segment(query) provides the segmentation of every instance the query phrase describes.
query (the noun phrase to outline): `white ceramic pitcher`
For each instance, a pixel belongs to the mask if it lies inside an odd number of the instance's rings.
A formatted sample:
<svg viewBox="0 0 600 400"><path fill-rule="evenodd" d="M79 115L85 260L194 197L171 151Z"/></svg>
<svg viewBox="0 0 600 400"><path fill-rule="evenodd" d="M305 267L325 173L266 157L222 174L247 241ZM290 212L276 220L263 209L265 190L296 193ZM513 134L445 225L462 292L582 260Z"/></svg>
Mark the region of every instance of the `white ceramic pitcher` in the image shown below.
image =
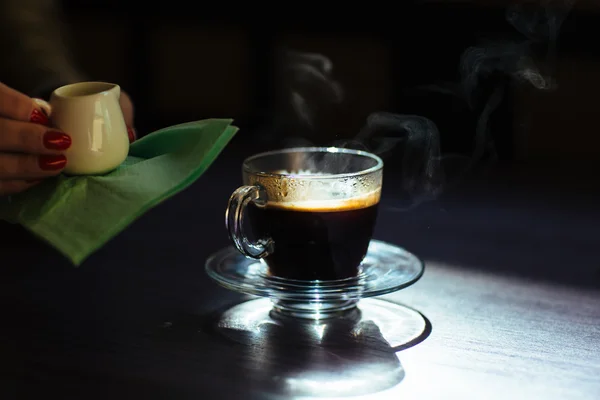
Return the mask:
<svg viewBox="0 0 600 400"><path fill-rule="evenodd" d="M72 145L65 153L68 161L64 173L71 175L98 175L107 173L115 169L126 159L129 149L129 140L126 126L119 102L120 94L120 87L115 84L100 82L82 82L61 87L55 90L50 99L52 124L69 135L72 140Z"/></svg>

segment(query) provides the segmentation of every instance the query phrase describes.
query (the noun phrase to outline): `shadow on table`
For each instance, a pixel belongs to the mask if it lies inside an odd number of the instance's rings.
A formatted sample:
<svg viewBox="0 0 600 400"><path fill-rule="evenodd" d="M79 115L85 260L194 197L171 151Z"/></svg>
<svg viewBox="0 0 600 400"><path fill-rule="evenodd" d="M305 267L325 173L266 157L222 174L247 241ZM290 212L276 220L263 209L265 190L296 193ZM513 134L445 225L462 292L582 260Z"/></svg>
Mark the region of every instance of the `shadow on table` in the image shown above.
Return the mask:
<svg viewBox="0 0 600 400"><path fill-rule="evenodd" d="M167 335L174 341L194 340L188 334L201 330L213 339L232 347L237 353L236 362L230 363L228 371L232 384L241 389L245 387L251 392L277 397L285 396L340 397L362 395L384 391L398 385L404 378L405 372L396 353L424 341L431 332L431 324L423 315L411 309L383 301L371 300L337 318L323 321L308 321L272 314L269 300L262 299L242 303L219 310L206 316L201 320L193 317L173 322Z"/></svg>
<svg viewBox="0 0 600 400"><path fill-rule="evenodd" d="M264 399L283 399L305 395L317 397L344 397L385 391L399 385L406 374L396 353L424 341L431 332L431 323L417 311L381 300L370 300L335 320L314 323L270 317L268 300L261 299L246 302L208 314L172 316L160 324L146 327L132 335L106 329L94 332L74 325L71 334L45 331L38 337L30 335L23 341L14 341L14 335L8 335L0 347L4 363L11 366L13 371L0 377L10 382L0 392L12 399L18 393L24 398L36 398L49 393L60 393L62 398L79 398L94 399L130 397L149 399L175 398L180 399L219 399L223 398Z"/></svg>

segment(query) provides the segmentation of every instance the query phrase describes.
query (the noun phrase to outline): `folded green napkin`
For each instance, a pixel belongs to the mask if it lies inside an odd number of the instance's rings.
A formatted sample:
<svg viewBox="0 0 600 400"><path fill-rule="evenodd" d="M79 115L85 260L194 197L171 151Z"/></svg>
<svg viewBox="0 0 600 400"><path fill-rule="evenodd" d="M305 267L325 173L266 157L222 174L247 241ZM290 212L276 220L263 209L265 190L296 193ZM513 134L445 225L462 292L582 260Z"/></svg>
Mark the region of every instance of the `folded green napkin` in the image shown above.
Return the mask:
<svg viewBox="0 0 600 400"><path fill-rule="evenodd" d="M23 193L0 200L0 218L21 225L49 243L71 260L74 265L79 265L91 254L124 229L137 218L161 202L186 188L203 174L238 130L229 119L209 119L174 126L154 132L132 144L127 160L113 172L102 176L83 176L73 177L61 175L55 179L48 180Z"/></svg>

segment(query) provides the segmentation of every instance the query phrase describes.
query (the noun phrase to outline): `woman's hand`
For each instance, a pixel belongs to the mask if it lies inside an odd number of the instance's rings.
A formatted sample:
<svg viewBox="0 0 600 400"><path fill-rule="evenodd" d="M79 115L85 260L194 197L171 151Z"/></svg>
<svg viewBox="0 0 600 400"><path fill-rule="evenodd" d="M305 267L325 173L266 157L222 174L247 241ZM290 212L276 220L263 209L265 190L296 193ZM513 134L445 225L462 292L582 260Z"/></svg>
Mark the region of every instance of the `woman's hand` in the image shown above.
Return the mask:
<svg viewBox="0 0 600 400"><path fill-rule="evenodd" d="M134 107L130 97L127 93L122 91L120 98L120 104L123 115L127 127L130 143L136 140L137 136L136 132L134 128Z"/></svg>
<svg viewBox="0 0 600 400"><path fill-rule="evenodd" d="M50 106L42 100L33 99L5 85L0 82L0 196L18 193L28 189L46 178L57 175L63 170L68 161L64 153L71 145L71 137L66 133L49 127L49 118Z"/></svg>

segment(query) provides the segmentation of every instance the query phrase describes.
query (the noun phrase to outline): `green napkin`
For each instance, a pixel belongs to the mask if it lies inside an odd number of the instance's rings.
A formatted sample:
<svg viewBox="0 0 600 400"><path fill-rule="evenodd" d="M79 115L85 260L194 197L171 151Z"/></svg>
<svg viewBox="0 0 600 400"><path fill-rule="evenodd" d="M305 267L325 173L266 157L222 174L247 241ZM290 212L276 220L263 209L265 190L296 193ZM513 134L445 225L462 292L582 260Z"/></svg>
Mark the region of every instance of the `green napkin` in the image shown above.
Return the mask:
<svg viewBox="0 0 600 400"><path fill-rule="evenodd" d="M161 202L186 188L203 174L239 129L228 119L209 119L174 126L157 131L133 143L130 148L129 156L123 164L111 173L101 176L83 176L73 177L61 175L55 179L48 180L21 194L0 200L0 218L21 225L49 243L71 260L74 265L79 265L91 254L128 226L137 218Z"/></svg>

